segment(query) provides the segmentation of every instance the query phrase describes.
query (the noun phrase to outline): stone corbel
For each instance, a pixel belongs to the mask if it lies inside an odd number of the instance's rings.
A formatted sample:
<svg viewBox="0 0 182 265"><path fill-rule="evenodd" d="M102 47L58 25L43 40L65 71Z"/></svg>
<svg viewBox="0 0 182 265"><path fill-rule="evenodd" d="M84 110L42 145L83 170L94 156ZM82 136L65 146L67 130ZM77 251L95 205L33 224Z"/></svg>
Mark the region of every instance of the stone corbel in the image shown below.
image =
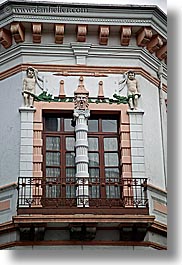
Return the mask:
<svg viewBox="0 0 182 265"><path fill-rule="evenodd" d="M9 30L2 28L0 30L0 42L3 46L3 47L7 49L8 48L12 45L12 39L11 32Z"/></svg>
<svg viewBox="0 0 182 265"><path fill-rule="evenodd" d="M58 44L62 44L63 43L64 35L64 24L55 24L55 43Z"/></svg>
<svg viewBox="0 0 182 265"><path fill-rule="evenodd" d="M163 44L162 38L157 34L155 35L154 35L150 41L147 46L147 48L150 53L154 53L155 52L161 48Z"/></svg>
<svg viewBox="0 0 182 265"><path fill-rule="evenodd" d="M80 42L85 42L86 40L87 29L87 25L78 25L77 28L77 41Z"/></svg>
<svg viewBox="0 0 182 265"><path fill-rule="evenodd" d="M100 26L99 31L99 44L102 45L106 45L108 44L109 30L109 26Z"/></svg>
<svg viewBox="0 0 182 265"><path fill-rule="evenodd" d="M23 25L19 22L13 22L12 24L11 22L10 30L13 36L16 43L19 43L24 42L25 38L25 30Z"/></svg>
<svg viewBox="0 0 182 265"><path fill-rule="evenodd" d="M126 46L128 46L131 38L131 26L121 26L121 45Z"/></svg>
<svg viewBox="0 0 182 265"><path fill-rule="evenodd" d="M32 29L33 43L41 43L41 38L42 24L40 23L32 23Z"/></svg>
<svg viewBox="0 0 182 265"><path fill-rule="evenodd" d="M167 43L165 44L156 52L156 57L157 55L158 59L162 60L167 58Z"/></svg>
<svg viewBox="0 0 182 265"><path fill-rule="evenodd" d="M143 47L147 45L150 41L152 37L153 33L152 34L152 29L149 27L144 27L142 28L138 31L136 39L137 43L137 45Z"/></svg>

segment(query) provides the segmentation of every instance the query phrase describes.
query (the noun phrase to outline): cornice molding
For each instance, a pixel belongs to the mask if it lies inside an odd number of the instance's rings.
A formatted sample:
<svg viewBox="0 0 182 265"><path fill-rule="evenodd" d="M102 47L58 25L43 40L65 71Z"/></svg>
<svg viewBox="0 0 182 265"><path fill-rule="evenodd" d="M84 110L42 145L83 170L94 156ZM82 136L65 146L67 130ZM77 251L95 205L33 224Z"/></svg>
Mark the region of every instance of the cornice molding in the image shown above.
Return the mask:
<svg viewBox="0 0 182 265"><path fill-rule="evenodd" d="M14 182L3 186L0 186L0 190L1 192L10 190L18 188L17 187L17 183Z"/></svg>
<svg viewBox="0 0 182 265"><path fill-rule="evenodd" d="M41 61L39 60L42 65L46 63L46 64L53 63L55 60L60 63L66 60L65 57L68 57L67 60L74 60L74 56L81 55L87 56L87 58L97 57L106 58L104 59L111 58L122 58L132 60L132 59L136 60L140 60L143 64L147 65L153 71L157 72L159 65L161 65L161 61L153 54L151 54L148 50L141 47L133 46L122 47L122 46L109 47L105 46L94 45L87 43L72 43L64 44L60 47L55 44L38 46L35 44L30 44L24 43L17 46L16 45L3 52L0 57L0 66L2 74L6 69L6 64L13 65L13 61L19 56L31 56L36 58L38 56L46 56L46 61ZM163 76L167 81L167 69L166 64L162 63L164 71ZM38 62L34 61L29 64L37 64ZM1 74L0 79L3 79ZM55 57L56 59L52 58Z"/></svg>
<svg viewBox="0 0 182 265"><path fill-rule="evenodd" d="M138 18L139 19L132 19L120 18L122 19L97 18L69 17L60 17L62 18L51 16L53 17L47 16L46 17L40 16L31 15L33 16L28 15L24 16L18 15L14 15L14 16L9 18L6 23L2 23L2 27L6 26L9 23L11 23L15 21L27 22L31 22L35 21L39 23L48 23L75 24L88 24L95 25L93 24L100 25L104 25L102 26L108 25L112 26L113 25L134 26L138 27L140 26L144 26L148 27L150 26L156 31L164 38L167 39L167 35L165 31L161 29L161 27L149 19L144 18L143 20Z"/></svg>
<svg viewBox="0 0 182 265"><path fill-rule="evenodd" d="M44 45L42 44L38 46L36 45L38 44L33 44L23 43L23 44L16 46L18 45L13 45L7 50L5 50L1 53L0 58L0 67L5 64L10 62L19 56L25 56L23 55L34 56L32 55L37 56L46 55L47 59L49 55L50 56L55 56L58 58L57 56L65 58L63 57L67 56L68 57L73 56L73 52L71 48L70 47L70 43L68 44L62 44L61 48L55 44ZM49 59L48 62L50 61L51 63L51 59Z"/></svg>
<svg viewBox="0 0 182 265"><path fill-rule="evenodd" d="M153 221L155 222L151 225L150 230L152 230L156 232L161 232L163 234L167 235L167 225L157 221Z"/></svg>
<svg viewBox="0 0 182 265"><path fill-rule="evenodd" d="M162 194L165 196L167 196L167 190L164 190L150 183L148 183L147 186L149 191L152 191L157 193Z"/></svg>
<svg viewBox="0 0 182 265"><path fill-rule="evenodd" d="M3 223L0 224L0 234L3 233L7 233L15 230L15 224L11 221Z"/></svg>
<svg viewBox="0 0 182 265"><path fill-rule="evenodd" d="M73 4L63 4L44 2L45 3L36 2L38 3L32 2L9 1L1 5L1 9L0 18L2 27L13 21L30 22L45 22L62 23L85 24L95 24L99 23L101 25L119 25L152 26L156 30L160 32L157 32L167 39L167 16L155 6L123 5L107 5Z"/></svg>

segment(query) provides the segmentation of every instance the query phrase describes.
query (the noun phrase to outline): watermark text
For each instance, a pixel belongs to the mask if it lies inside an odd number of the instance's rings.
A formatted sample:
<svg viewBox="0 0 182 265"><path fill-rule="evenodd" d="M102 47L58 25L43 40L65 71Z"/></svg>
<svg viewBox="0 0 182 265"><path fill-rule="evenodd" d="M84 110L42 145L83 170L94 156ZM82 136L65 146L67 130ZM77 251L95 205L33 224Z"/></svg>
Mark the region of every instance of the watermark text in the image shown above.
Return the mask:
<svg viewBox="0 0 182 265"><path fill-rule="evenodd" d="M6 6L3 11L5 12L3 13L12 13L29 14L55 14L72 13L88 13L88 9L87 8L79 7L63 7L59 5L57 6L43 6L25 7L16 7Z"/></svg>

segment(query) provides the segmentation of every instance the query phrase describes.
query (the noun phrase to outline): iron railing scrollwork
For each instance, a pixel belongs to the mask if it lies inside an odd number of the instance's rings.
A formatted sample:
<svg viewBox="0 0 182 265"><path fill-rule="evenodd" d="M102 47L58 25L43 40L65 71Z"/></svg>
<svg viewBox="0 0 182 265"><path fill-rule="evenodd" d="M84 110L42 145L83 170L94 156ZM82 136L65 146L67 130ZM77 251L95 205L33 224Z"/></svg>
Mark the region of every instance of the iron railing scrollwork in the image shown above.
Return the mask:
<svg viewBox="0 0 182 265"><path fill-rule="evenodd" d="M148 208L147 187L147 178L124 178L120 180L116 178L108 178L104 180L95 178L88 178L86 182L84 178L81 182L83 186L83 190L87 185L89 192L89 197L88 194L89 207L98 208L124 208L128 207L135 208ZM50 178L46 180L42 178L30 177L20 177L18 180L18 208L48 207L51 208L72 208L77 207L77 200L80 194L76 194L76 190L78 187L78 182L75 178L71 177L61 180L61 181L55 178ZM83 192L81 196L84 196Z"/></svg>

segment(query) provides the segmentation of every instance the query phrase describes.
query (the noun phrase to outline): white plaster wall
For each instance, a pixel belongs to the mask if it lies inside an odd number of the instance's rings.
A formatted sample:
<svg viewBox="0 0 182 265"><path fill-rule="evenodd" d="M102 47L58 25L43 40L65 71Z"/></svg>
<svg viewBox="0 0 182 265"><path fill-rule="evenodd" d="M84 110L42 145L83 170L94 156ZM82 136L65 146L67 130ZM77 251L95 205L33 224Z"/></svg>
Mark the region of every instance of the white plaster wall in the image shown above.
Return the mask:
<svg viewBox="0 0 182 265"><path fill-rule="evenodd" d="M123 76L120 74L110 74L105 77L82 76L84 77L84 83L85 87L89 92L89 96L92 97L97 97L98 93L99 84L98 84L101 80L103 81L104 93L105 97L112 97L114 93L118 93L119 89L119 81L123 79ZM64 89L67 97L72 97L74 96L74 92L77 88L79 84L79 79L82 74L83 73L81 73L76 76L57 76L53 73L39 72L40 76L44 77L45 82L45 86L49 93L55 96L59 96L59 86L60 80L64 80ZM122 95L126 96L127 92L126 87L122 90ZM38 87L36 92L37 94L41 93L41 91Z"/></svg>
<svg viewBox="0 0 182 265"><path fill-rule="evenodd" d="M144 110L143 123L144 145L145 155L146 177L148 177L148 181L154 185L161 188L161 189L165 189L164 171L162 146L161 139L160 113L159 112L159 99L158 88L142 77L138 77L139 82L140 84L140 88L142 96L140 100L140 107Z"/></svg>
<svg viewBox="0 0 182 265"><path fill-rule="evenodd" d="M0 109L1 107L0 116L0 185L3 185L17 181L19 174L19 169L20 135L20 119L19 108L22 103L22 97L21 93L22 85L22 74L20 73L1 81L0 86Z"/></svg>

